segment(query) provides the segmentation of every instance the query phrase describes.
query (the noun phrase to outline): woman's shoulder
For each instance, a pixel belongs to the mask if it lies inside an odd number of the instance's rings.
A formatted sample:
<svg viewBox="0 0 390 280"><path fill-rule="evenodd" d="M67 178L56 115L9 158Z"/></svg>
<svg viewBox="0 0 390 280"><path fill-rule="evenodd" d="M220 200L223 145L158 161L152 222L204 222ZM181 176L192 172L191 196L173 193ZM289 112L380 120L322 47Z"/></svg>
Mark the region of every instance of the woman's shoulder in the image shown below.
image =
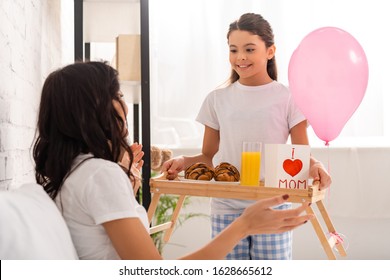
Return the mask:
<svg viewBox="0 0 390 280"><path fill-rule="evenodd" d="M98 174L104 173L108 173L106 172L117 174L122 174L123 172L122 170L117 163L107 160L101 158L97 158L95 157L91 154L82 154L77 157L76 158L72 167L72 170L77 171L77 169L81 169L83 173L87 172L87 173L91 174L100 173Z"/></svg>
<svg viewBox="0 0 390 280"><path fill-rule="evenodd" d="M64 186L68 189L79 194L88 194L92 191L99 189L104 191L107 185L119 187L123 186L127 188L131 185L126 175L117 163L108 160L92 157L94 156L89 154L87 155L79 155L75 160L71 171L65 182Z"/></svg>

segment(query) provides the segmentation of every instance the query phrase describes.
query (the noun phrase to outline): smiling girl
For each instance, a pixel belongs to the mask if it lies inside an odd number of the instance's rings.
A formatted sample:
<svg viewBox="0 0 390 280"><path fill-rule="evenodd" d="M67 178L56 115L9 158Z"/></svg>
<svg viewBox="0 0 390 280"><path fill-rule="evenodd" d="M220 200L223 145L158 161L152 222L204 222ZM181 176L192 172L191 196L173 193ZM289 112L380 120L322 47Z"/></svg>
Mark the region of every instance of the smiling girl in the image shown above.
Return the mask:
<svg viewBox="0 0 390 280"><path fill-rule="evenodd" d="M307 122L305 118L296 106L287 87L277 81L277 71L275 57L274 35L270 25L260 14L246 13L231 24L227 35L229 50L229 59L232 70L228 86L213 91L205 99L196 120L205 126L202 153L194 156L180 156L170 160L165 163L162 170L169 172L167 178L172 179L176 177L178 173L196 162L202 162L214 166L222 162L230 162L240 171L242 142L247 141L258 141L264 144L269 143L285 144L290 136L292 144L309 144L306 130ZM271 234L251 235L241 240L239 244L228 254L227 259L292 259L292 235L291 231L279 234ZM211 204L212 232L213 238L242 214L244 209L255 201L250 201L235 199L212 198ZM321 188L329 187L331 179L321 163L311 158L310 176L315 180L319 180ZM290 208L291 204L282 204L276 209L285 209Z"/></svg>

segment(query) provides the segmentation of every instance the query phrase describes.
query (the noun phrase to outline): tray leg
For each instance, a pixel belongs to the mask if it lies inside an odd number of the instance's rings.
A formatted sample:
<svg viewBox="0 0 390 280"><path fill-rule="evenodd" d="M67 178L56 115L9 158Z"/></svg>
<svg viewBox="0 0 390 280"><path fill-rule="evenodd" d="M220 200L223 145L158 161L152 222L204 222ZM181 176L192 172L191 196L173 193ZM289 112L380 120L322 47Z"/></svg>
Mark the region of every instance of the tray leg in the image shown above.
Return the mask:
<svg viewBox="0 0 390 280"><path fill-rule="evenodd" d="M172 234L177 220L181 209L184 203L185 198L186 196L184 195L180 195L179 198L171 218L171 225L166 231L164 237L164 242L168 242Z"/></svg>
<svg viewBox="0 0 390 280"><path fill-rule="evenodd" d="M157 207L161 194L158 193L154 193L150 204L148 210L148 217L149 223L151 223L153 216L157 208Z"/></svg>
<svg viewBox="0 0 390 280"><path fill-rule="evenodd" d="M336 229L335 228L331 221L330 217L324 205L322 200L316 202L319 210L330 233L336 233ZM347 255L345 250L341 242L339 242L335 241L335 245L339 252L341 256L345 257Z"/></svg>
<svg viewBox="0 0 390 280"><path fill-rule="evenodd" d="M307 206L306 212L309 214L313 214L315 218L311 219L311 222L316 233L324 249L326 254L330 260L336 260L336 257L333 251L331 246L328 241L326 236L311 206L309 206L308 208Z"/></svg>

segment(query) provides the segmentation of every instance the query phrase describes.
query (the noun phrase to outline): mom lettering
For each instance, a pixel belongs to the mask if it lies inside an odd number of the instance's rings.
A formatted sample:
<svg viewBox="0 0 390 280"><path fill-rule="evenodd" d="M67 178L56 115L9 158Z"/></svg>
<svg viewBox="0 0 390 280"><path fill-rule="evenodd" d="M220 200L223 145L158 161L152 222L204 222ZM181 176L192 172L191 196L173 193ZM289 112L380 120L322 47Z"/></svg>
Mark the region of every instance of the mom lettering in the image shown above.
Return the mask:
<svg viewBox="0 0 390 280"><path fill-rule="evenodd" d="M284 180L279 180L279 184L278 186L279 188L290 189L307 189L307 180L290 180L286 179Z"/></svg>

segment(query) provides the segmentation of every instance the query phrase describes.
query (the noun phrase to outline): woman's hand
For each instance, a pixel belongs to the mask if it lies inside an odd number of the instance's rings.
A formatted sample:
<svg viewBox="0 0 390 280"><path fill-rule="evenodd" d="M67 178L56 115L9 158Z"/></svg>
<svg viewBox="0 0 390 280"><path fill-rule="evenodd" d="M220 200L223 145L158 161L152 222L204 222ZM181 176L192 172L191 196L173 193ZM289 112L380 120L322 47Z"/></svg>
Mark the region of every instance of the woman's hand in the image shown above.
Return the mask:
<svg viewBox="0 0 390 280"><path fill-rule="evenodd" d="M140 187L142 182L142 178L141 174L140 169L133 164L131 168L131 171L134 177L134 179L131 179L131 182L133 186L134 195L136 195Z"/></svg>
<svg viewBox="0 0 390 280"><path fill-rule="evenodd" d="M133 186L134 194L136 194L139 189L140 186L142 181L141 172L144 163L143 159L144 153L142 150L142 144L134 143L130 146L130 147L133 154L133 162L130 168L129 164L130 166L130 159L129 155L126 150L125 152L124 152L120 162L119 163L120 166L126 170L130 170L134 177L135 178L130 180Z"/></svg>
<svg viewBox="0 0 390 280"><path fill-rule="evenodd" d="M245 235L260 234L274 234L292 230L297 227L305 223L310 219L313 218L313 215L301 215L310 204L305 202L301 206L294 209L282 210L273 209L271 208L283 203L288 199L288 195L284 195L271 198L263 199L258 201L245 209L243 213L236 221L243 223L242 227L244 230Z"/></svg>
<svg viewBox="0 0 390 280"><path fill-rule="evenodd" d="M184 158L183 156L179 156L166 161L167 162L164 162L162 166L161 173L162 173L166 172L167 174L166 178L169 180L173 180L177 177L179 172L181 172L184 168Z"/></svg>
<svg viewBox="0 0 390 280"><path fill-rule="evenodd" d="M131 172L134 176L134 182L132 181L134 193L135 195L139 189L140 186L142 181L141 171L144 163L143 156L144 156L144 152L142 150L142 144L134 143L131 145L131 149L133 153L133 163L131 167Z"/></svg>
<svg viewBox="0 0 390 280"><path fill-rule="evenodd" d="M307 215L301 215L309 205L309 203L304 203L299 207L294 209L282 210L272 209L272 207L285 203L288 199L288 195L283 195L259 200L245 209L242 215L236 219L205 246L199 250L182 258L183 259L223 259L241 240L249 235L260 234L274 234L292 230L305 223L315 216L311 214Z"/></svg>
<svg viewBox="0 0 390 280"><path fill-rule="evenodd" d="M133 165L136 165L137 169L140 170L141 170L142 167L144 162L142 159L144 155L144 153L142 150L142 144L134 143L130 146L133 154Z"/></svg>

